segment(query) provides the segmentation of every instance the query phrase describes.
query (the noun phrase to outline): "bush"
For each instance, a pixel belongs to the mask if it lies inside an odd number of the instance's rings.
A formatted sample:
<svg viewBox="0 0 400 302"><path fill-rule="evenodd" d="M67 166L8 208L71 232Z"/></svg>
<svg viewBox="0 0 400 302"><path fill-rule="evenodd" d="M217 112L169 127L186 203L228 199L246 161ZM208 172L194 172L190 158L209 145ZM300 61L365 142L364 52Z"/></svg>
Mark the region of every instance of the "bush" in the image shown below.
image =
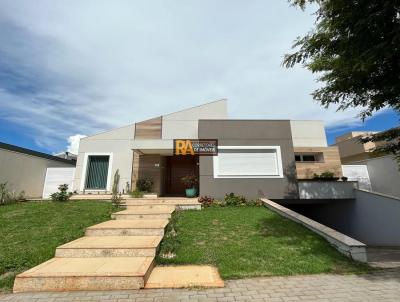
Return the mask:
<svg viewBox="0 0 400 302"><path fill-rule="evenodd" d="M130 196L134 198L142 198L144 194L143 192L137 189L136 190L129 192Z"/></svg>
<svg viewBox="0 0 400 302"><path fill-rule="evenodd" d="M205 208L206 207L213 205L215 203L215 199L211 197L208 196L198 197L198 202L202 204Z"/></svg>
<svg viewBox="0 0 400 302"><path fill-rule="evenodd" d="M153 186L153 182L152 178L148 177L144 177L146 178L139 178L136 183L136 186L137 190L144 192L151 192Z"/></svg>
<svg viewBox="0 0 400 302"><path fill-rule="evenodd" d="M325 171L319 175L315 173L314 172L313 179L316 180L333 181L338 180L339 178L335 176L334 172L329 171Z"/></svg>
<svg viewBox="0 0 400 302"><path fill-rule="evenodd" d="M224 201L227 206L232 206L245 205L246 203L246 198L243 196L238 196L233 193L230 193L225 195Z"/></svg>
<svg viewBox="0 0 400 302"><path fill-rule="evenodd" d="M72 194L71 192L67 192L68 190L68 185L66 184L60 184L58 188L59 192L58 192L51 194L51 199L54 201L65 201L69 200L69 199Z"/></svg>

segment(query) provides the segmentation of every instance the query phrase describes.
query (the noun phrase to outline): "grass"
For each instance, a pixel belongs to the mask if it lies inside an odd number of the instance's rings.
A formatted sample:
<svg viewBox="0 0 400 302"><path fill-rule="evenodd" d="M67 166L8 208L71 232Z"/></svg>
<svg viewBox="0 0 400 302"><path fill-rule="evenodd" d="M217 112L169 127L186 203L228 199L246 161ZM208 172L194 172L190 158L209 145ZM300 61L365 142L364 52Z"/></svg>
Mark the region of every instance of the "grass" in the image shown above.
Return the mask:
<svg viewBox="0 0 400 302"><path fill-rule="evenodd" d="M111 219L110 215L113 210L111 203L99 201L84 201L50 202L34 202L20 203L0 206L0 292L6 292L11 290L16 275L21 272L45 261L53 257L56 247L60 245L80 237L84 235L85 228L94 224Z"/></svg>
<svg viewBox="0 0 400 302"><path fill-rule="evenodd" d="M337 251L326 241L306 228L280 216L265 208L264 207L212 207L206 208L201 211L186 211L175 214L160 249L157 259L159 264L211 264L217 266L222 278L227 279L261 276L326 273L357 273L369 270L367 266L353 261L342 255ZM176 257L171 259L163 258L162 254L175 253Z"/></svg>

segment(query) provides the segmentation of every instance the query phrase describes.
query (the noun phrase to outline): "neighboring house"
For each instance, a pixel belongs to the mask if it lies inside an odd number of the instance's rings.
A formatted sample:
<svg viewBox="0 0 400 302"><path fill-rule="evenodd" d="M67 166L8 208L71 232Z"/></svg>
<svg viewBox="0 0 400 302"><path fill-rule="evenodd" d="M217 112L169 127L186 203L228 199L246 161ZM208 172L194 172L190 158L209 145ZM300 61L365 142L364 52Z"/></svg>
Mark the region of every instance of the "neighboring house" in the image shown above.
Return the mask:
<svg viewBox="0 0 400 302"><path fill-rule="evenodd" d="M297 179L311 179L314 173L321 173L328 170L334 172L338 177L342 174L340 161L337 147L327 147L324 124L320 121L260 120L239 120L227 119L227 100L220 100L199 106L154 118L81 139L79 149L74 184L74 189L81 193L92 193L107 192L111 190L113 176L117 169L120 175L120 191L135 187L136 181L143 177L151 177L154 182L153 191L160 196L180 196L184 194L184 187L180 180L184 175L195 174L199 179L200 196L208 195L220 198L230 191L251 198L262 196L275 199L298 198ZM174 139L218 139L218 156L177 156L173 154Z"/></svg>
<svg viewBox="0 0 400 302"><path fill-rule="evenodd" d="M65 159L72 160L76 161L77 159L77 155L67 151L63 152L55 154L54 155L54 156Z"/></svg>
<svg viewBox="0 0 400 302"><path fill-rule="evenodd" d="M358 179L360 184L360 188L370 190L376 192L393 196L400 197L400 175L398 163L390 155L382 156L378 156L372 152L375 147L383 144L385 142L369 142L364 144L359 140L363 137L378 133L375 131L365 131L363 132L358 131L354 132L350 132L336 138L335 144L339 149L341 160L344 165L343 170L345 176L349 177L350 181Z"/></svg>
<svg viewBox="0 0 400 302"><path fill-rule="evenodd" d="M377 133L377 131L353 131L340 136L336 137L334 146L338 147L342 164L352 163L356 161L364 160L370 158L377 157L372 152L374 148L382 143L377 142L373 142L361 143L361 138L369 136L373 134Z"/></svg>
<svg viewBox="0 0 400 302"><path fill-rule="evenodd" d="M0 183L7 182L7 186L10 191L14 191L17 194L24 190L26 198L41 198L42 196L46 176L47 168L65 167L70 168L74 168L76 163L75 161L68 160L47 154L16 146L0 142Z"/></svg>

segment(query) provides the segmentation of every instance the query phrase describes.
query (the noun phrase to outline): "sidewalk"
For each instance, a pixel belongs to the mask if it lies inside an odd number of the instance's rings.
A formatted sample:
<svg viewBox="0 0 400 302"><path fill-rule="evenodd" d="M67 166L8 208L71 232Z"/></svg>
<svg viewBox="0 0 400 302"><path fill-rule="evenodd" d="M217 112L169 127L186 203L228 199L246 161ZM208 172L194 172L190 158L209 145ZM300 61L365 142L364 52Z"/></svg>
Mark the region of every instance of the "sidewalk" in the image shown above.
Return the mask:
<svg viewBox="0 0 400 302"><path fill-rule="evenodd" d="M119 302L138 301L250 301L254 302L261 301L378 301L400 301L400 269L386 269L363 275L330 275L326 274L301 276L281 277L268 277L225 281L226 288L204 289L158 289L122 291L84 292L52 293L32 293L0 295L0 301L42 302L49 301L55 302L80 301Z"/></svg>

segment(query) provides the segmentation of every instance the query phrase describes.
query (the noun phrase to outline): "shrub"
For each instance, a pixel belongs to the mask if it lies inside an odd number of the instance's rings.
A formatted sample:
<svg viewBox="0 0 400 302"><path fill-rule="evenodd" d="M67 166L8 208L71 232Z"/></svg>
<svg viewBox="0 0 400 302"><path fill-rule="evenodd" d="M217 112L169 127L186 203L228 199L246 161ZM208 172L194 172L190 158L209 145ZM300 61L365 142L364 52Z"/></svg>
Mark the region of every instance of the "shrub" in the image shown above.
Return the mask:
<svg viewBox="0 0 400 302"><path fill-rule="evenodd" d="M213 205L215 203L215 199L211 197L207 196L203 196L198 198L198 202L202 204L205 208L206 207Z"/></svg>
<svg viewBox="0 0 400 302"><path fill-rule="evenodd" d="M119 183L120 179L119 170L117 169L115 173L113 182L112 191L112 196L111 201L114 206L119 207L120 207L122 199L122 195L119 191Z"/></svg>
<svg viewBox="0 0 400 302"><path fill-rule="evenodd" d="M334 172L329 171L325 171L319 175L315 173L314 172L313 179L316 180L320 180L331 181L338 180L339 178L335 176Z"/></svg>
<svg viewBox="0 0 400 302"><path fill-rule="evenodd" d="M58 188L59 192L58 192L51 194L51 199L54 201L65 201L69 200L69 199L72 194L71 192L67 192L68 190L68 185L66 184L60 184Z"/></svg>
<svg viewBox="0 0 400 302"><path fill-rule="evenodd" d="M7 187L7 182L3 182L5 183L0 183L0 205L3 204L15 202L25 201L26 200L24 191L22 191L19 193L17 193L14 191L11 192Z"/></svg>
<svg viewBox="0 0 400 302"><path fill-rule="evenodd" d="M146 178L139 178L136 183L136 186L137 190L144 192L151 192L153 186L153 182L152 178L148 177L144 177Z"/></svg>
<svg viewBox="0 0 400 302"><path fill-rule="evenodd" d="M246 198L243 196L238 196L233 193L230 193L225 195L224 201L227 206L231 206L246 205Z"/></svg>
<svg viewBox="0 0 400 302"><path fill-rule="evenodd" d="M343 176L341 177L342 181L348 181L348 177Z"/></svg>
<svg viewBox="0 0 400 302"><path fill-rule="evenodd" d="M132 191L129 193L131 197L136 198L142 198L144 194L143 192L137 189L133 191Z"/></svg>
<svg viewBox="0 0 400 302"><path fill-rule="evenodd" d="M195 187L198 181L198 179L194 174L190 174L181 178L182 183L186 186L185 187L189 189Z"/></svg>

